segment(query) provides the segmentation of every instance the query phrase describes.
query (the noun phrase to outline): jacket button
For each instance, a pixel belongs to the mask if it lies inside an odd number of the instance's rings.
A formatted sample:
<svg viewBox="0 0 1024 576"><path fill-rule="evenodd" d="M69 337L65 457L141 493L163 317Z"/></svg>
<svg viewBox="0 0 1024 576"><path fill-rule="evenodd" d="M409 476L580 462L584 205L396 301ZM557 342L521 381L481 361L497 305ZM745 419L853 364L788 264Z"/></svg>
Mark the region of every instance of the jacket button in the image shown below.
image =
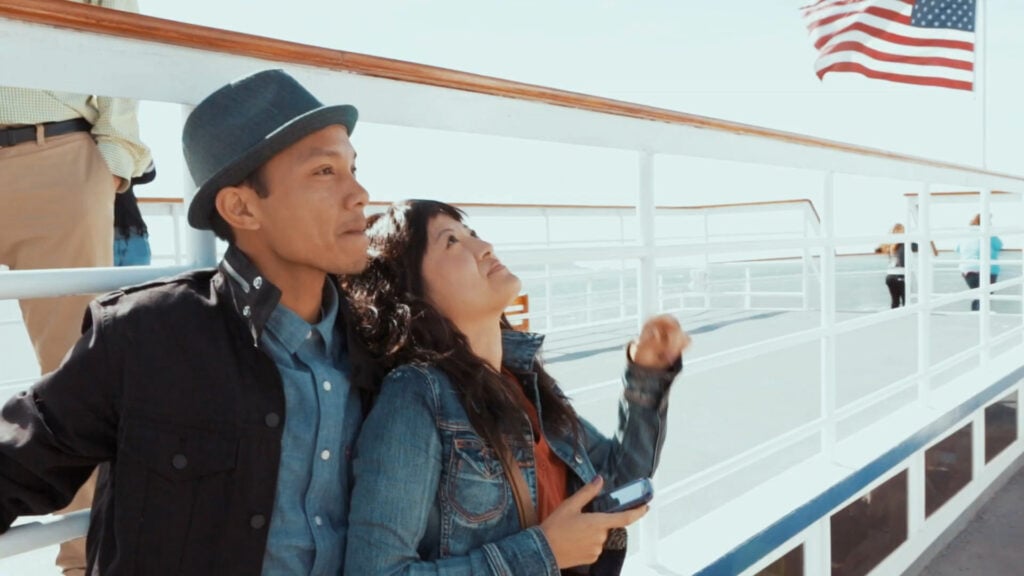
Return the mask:
<svg viewBox="0 0 1024 576"><path fill-rule="evenodd" d="M264 420L267 427L271 428L275 428L279 426L280 422L280 417L278 414L271 412L266 415Z"/></svg>
<svg viewBox="0 0 1024 576"><path fill-rule="evenodd" d="M242 314L245 318L249 318L251 315L251 310L250 306L246 305L242 310Z"/></svg>
<svg viewBox="0 0 1024 576"><path fill-rule="evenodd" d="M258 276L254 278L253 283L254 288L258 290L261 288L263 281L262 277Z"/></svg>
<svg viewBox="0 0 1024 576"><path fill-rule="evenodd" d="M577 453L574 458L575 462L578 464L582 464L583 460L580 454Z"/></svg>
<svg viewBox="0 0 1024 576"><path fill-rule="evenodd" d="M264 516L260 514L256 514L251 517L249 523L251 528L255 529L259 529L265 526L266 520Z"/></svg>
<svg viewBox="0 0 1024 576"><path fill-rule="evenodd" d="M186 468L188 463L187 457L183 454L175 454L172 458L171 465L177 470L182 470Z"/></svg>

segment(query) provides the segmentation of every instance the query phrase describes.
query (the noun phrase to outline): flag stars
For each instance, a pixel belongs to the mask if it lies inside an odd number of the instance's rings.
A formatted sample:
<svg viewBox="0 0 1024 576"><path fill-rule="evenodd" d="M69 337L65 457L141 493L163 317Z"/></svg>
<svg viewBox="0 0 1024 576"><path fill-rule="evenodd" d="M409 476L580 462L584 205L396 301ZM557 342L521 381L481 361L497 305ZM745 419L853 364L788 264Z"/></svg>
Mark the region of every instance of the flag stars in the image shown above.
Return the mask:
<svg viewBox="0 0 1024 576"><path fill-rule="evenodd" d="M911 25L926 28L944 28L974 32L976 0L917 0L913 5L911 16Z"/></svg>

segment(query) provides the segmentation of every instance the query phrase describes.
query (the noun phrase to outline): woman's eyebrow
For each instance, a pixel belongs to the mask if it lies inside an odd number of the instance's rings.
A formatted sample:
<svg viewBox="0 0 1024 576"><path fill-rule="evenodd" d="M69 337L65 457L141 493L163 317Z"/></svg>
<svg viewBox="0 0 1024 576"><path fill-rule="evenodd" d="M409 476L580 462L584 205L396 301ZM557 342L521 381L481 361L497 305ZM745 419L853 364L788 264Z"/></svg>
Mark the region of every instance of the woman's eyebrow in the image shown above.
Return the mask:
<svg viewBox="0 0 1024 576"><path fill-rule="evenodd" d="M439 238L446 232L455 232L455 229L451 227L446 227L437 232L434 237L435 240Z"/></svg>

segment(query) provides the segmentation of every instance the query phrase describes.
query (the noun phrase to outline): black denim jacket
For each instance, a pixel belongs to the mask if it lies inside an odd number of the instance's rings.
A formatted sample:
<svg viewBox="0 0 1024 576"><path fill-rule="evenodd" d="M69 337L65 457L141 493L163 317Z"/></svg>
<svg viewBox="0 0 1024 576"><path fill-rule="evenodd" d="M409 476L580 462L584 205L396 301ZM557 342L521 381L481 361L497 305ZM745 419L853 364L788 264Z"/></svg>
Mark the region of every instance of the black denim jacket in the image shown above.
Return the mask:
<svg viewBox="0 0 1024 576"><path fill-rule="evenodd" d="M275 492L285 408L281 379L275 365L259 347L259 336L267 319L281 297L278 289L262 278L243 253L231 247L218 269L200 270L107 294L93 302L85 319L84 334L60 368L6 403L0 413L0 533L20 515L49 513L66 505L96 465L109 461L109 469L94 502L87 544L90 573L95 565L103 576L126 574L250 575L260 574ZM381 375L356 334L346 302L338 321L348 338L353 384L361 391L366 409Z"/></svg>

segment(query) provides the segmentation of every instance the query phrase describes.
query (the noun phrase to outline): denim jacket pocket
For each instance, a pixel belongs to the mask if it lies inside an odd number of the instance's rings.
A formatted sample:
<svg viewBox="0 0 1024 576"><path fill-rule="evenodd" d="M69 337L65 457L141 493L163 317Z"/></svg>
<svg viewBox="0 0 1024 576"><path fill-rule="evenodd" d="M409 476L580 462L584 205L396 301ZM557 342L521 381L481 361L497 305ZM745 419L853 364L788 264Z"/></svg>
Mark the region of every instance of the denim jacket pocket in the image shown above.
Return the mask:
<svg viewBox="0 0 1024 576"><path fill-rule="evenodd" d="M478 525L501 518L508 504L509 495L500 461L495 452L477 436L457 436L452 439L449 467L449 478L446 486L447 496L460 520L471 525Z"/></svg>

